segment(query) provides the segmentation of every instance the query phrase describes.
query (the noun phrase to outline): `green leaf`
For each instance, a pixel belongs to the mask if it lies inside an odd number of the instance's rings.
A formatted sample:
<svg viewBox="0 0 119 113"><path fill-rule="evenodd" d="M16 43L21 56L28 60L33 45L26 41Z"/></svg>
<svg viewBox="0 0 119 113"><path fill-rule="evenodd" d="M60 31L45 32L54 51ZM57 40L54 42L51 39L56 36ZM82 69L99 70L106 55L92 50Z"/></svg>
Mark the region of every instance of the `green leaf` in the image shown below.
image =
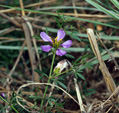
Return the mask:
<svg viewBox="0 0 119 113"><path fill-rule="evenodd" d="M79 41L81 41L81 39L77 36L74 34L72 34L71 37Z"/></svg>
<svg viewBox="0 0 119 113"><path fill-rule="evenodd" d="M36 35L32 36L39 40L42 39L38 36Z"/></svg>
<svg viewBox="0 0 119 113"><path fill-rule="evenodd" d="M76 31L75 31L71 32L66 32L69 33L70 36L75 39L79 41L81 41L81 39L76 35L80 33Z"/></svg>
<svg viewBox="0 0 119 113"><path fill-rule="evenodd" d="M56 82L65 89L67 89L66 85L59 81Z"/></svg>
<svg viewBox="0 0 119 113"><path fill-rule="evenodd" d="M82 63L78 61L80 61L82 57L80 57L74 61L73 64L73 65L77 66L75 65L80 65Z"/></svg>
<svg viewBox="0 0 119 113"><path fill-rule="evenodd" d="M88 57L88 53L86 53L86 54L82 56L81 64L82 62L82 64L86 63L86 61Z"/></svg>
<svg viewBox="0 0 119 113"><path fill-rule="evenodd" d="M61 81L61 80L64 81L65 80L64 77L60 76L62 77L60 77L56 80Z"/></svg>
<svg viewBox="0 0 119 113"><path fill-rule="evenodd" d="M40 80L41 79L45 76L48 78L48 75L38 69L33 70L35 71L40 74L41 74Z"/></svg>
<svg viewBox="0 0 119 113"><path fill-rule="evenodd" d="M77 69L77 73L82 73L84 71L78 70Z"/></svg>
<svg viewBox="0 0 119 113"><path fill-rule="evenodd" d="M58 18L54 17L54 18L56 22L58 27L61 28L62 28L63 24L64 23L60 23Z"/></svg>
<svg viewBox="0 0 119 113"><path fill-rule="evenodd" d="M75 57L70 54L65 54L65 56L69 58L74 59Z"/></svg>
<svg viewBox="0 0 119 113"><path fill-rule="evenodd" d="M84 76L82 74L78 73L76 73L77 76L84 80L85 80Z"/></svg>
<svg viewBox="0 0 119 113"><path fill-rule="evenodd" d="M89 96L96 93L96 90L94 89L86 89L84 92L85 96Z"/></svg>
<svg viewBox="0 0 119 113"><path fill-rule="evenodd" d="M43 74L43 72L38 69L35 69L33 70L40 74Z"/></svg>

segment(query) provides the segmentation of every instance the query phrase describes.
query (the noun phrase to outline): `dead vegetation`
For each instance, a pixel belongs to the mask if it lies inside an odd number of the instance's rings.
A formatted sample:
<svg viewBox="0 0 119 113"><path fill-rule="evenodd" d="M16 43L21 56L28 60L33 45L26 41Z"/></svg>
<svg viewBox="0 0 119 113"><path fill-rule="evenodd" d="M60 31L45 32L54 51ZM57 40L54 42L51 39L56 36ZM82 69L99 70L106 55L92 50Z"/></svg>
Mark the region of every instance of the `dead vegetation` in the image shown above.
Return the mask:
<svg viewBox="0 0 119 113"><path fill-rule="evenodd" d="M96 9L85 9L87 8L91 8L91 5L84 1L72 0L56 1L58 0L48 0L50 1L43 0L39 2L33 3L33 0L27 1L18 0L19 6L5 7L0 6L0 22L2 27L0 27L0 39L1 63L4 58L5 51L17 51L17 56L13 58L12 63L6 64L7 66L0 64L0 75L1 79L0 86L0 93L6 93L7 100L11 100L13 92L17 94L16 99L17 105L20 106L28 112L28 108L33 113L37 112L40 109L38 108L31 109L31 107L35 106L34 101L28 101L26 97L31 95L34 96L37 92L40 97L42 97L46 85L48 85L55 88L59 88L64 93L59 93L55 90L52 90L52 94L54 97L59 99L60 103L62 98L65 103L64 108L59 107L59 111L66 113L118 113L119 111L118 104L119 100L118 96L119 90L118 84L119 76L119 68L118 63L119 55L118 51L119 39L116 40L116 36L119 36L118 29L111 27L105 24L113 21L117 21L110 16L103 13ZM40 74L33 70L38 69L42 71L44 66L49 70L51 63L51 58L50 53L46 55L50 58L46 58L38 51L41 51L40 46L43 42L41 39L37 40L33 35L39 36L40 32L45 31L56 33L57 29L59 29L57 25L58 24L54 18L54 16L58 18L58 14L65 16L71 16L67 20L63 22L64 26L71 28L71 24L78 32L77 38L79 36L82 42L76 41L71 35L67 36L67 38L72 38L73 42L71 53L75 58L82 56L86 53L92 54L87 60L86 63L91 63L93 69L84 68L82 75L85 77L85 81L77 79L73 75L66 79L66 84L68 88L66 91L61 87L54 84L47 83L47 78L39 80ZM21 93L26 96L19 96L20 90L26 87L33 88L33 86L39 88L37 89L28 91L23 90ZM9 105L5 110L6 113L11 111L10 105L0 100L0 103L4 106ZM56 113L57 111L55 107L51 108L52 113ZM103 34L110 36L110 40L106 40L105 35L103 38ZM75 53L75 48L84 48L82 52L80 49ZM65 58L57 57L56 62ZM23 105L18 101L22 98L22 102L27 104ZM5 5L5 1L1 0L1 5ZM95 35L94 30L100 34ZM59 18L59 22L62 22L62 18ZM115 32L114 38L112 35L114 30ZM73 31L72 29L67 29L71 32ZM60 9L59 13L55 12ZM56 5L58 7L51 8ZM69 60L73 61L70 57ZM12 5L12 2L8 3ZM84 9L81 7L87 7ZM5 62L10 59L5 58L7 59ZM47 97L50 94L46 94ZM70 7L68 10L68 5ZM77 8L82 8L80 10ZM96 35L98 37L96 40ZM40 106L40 103L37 104ZM112 39L115 38L115 40Z"/></svg>

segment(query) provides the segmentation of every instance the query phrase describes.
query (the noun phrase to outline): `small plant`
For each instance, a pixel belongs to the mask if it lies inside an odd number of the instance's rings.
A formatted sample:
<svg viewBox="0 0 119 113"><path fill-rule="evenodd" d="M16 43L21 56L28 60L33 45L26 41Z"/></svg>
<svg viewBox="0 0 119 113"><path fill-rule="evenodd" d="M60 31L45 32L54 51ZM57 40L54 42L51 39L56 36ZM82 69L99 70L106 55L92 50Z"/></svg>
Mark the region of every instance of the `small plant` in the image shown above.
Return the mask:
<svg viewBox="0 0 119 113"><path fill-rule="evenodd" d="M118 112L118 100L117 96L118 92L118 79L117 72L119 68L118 64L119 54L118 50L119 48L118 27L119 13L119 0L86 0L86 2L77 1L73 0L68 2L61 0L62 1L48 0L50 1L42 0L39 4L38 0L34 4L33 0L17 0L13 1L7 0L8 1L1 0L0 27L0 88L1 92L0 99L0 113L31 113L56 113L73 112L77 110L76 112L88 113L97 112ZM56 38L53 37L56 32ZM109 62L105 62L103 61L109 60ZM97 31L99 35L98 36L96 33ZM107 91L105 86L105 85L107 86ZM97 35L95 38L95 33ZM113 77L110 76L113 74Z"/></svg>
<svg viewBox="0 0 119 113"><path fill-rule="evenodd" d="M62 56L66 54L66 51L64 51L60 49L59 50L59 46L61 46L65 48L69 48L72 44L72 41L70 40L67 41L62 44L61 45L62 40L65 36L65 31L61 29L59 31L58 29L57 36L55 39L56 40L54 40L44 32L41 32L40 35L42 39L46 42L51 42L52 46L48 45L41 45L42 50L46 52L49 52L52 48L52 53L53 55L51 67L48 80L48 83L50 83L52 76L53 66L55 58L55 54L56 55ZM43 107L44 101L44 97L45 98L48 87L49 86L46 86L42 101L41 102L41 110Z"/></svg>

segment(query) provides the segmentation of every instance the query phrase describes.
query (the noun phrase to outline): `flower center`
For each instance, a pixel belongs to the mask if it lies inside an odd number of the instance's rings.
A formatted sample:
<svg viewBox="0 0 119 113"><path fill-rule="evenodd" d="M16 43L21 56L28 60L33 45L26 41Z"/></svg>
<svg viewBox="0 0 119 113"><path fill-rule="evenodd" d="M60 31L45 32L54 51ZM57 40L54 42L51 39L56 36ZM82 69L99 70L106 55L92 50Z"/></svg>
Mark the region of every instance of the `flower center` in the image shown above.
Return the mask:
<svg viewBox="0 0 119 113"><path fill-rule="evenodd" d="M58 42L57 38L58 38L57 36L53 42L53 47L57 49L60 45L62 40L61 38Z"/></svg>

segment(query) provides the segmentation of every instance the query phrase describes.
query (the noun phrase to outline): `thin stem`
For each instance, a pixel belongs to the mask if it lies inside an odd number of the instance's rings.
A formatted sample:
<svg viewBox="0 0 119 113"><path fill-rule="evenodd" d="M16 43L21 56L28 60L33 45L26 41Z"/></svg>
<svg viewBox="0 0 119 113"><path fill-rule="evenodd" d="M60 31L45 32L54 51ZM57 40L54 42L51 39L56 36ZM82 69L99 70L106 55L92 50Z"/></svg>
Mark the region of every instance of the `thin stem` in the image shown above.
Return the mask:
<svg viewBox="0 0 119 113"><path fill-rule="evenodd" d="M61 73L56 74L58 75L52 76L49 78L52 79L56 77L66 73L74 69L71 68Z"/></svg>
<svg viewBox="0 0 119 113"><path fill-rule="evenodd" d="M12 109L17 113L19 113L12 104L11 105ZM8 104L10 103L1 96L0 97L1 99Z"/></svg>
<svg viewBox="0 0 119 113"><path fill-rule="evenodd" d="M53 55L52 62L49 75L48 82L46 83L50 83L51 74L52 74L53 67L55 56L56 55L54 51ZM42 101L41 102L41 110L43 106L44 98L45 98L48 87L48 85L47 85L44 92Z"/></svg>
<svg viewBox="0 0 119 113"><path fill-rule="evenodd" d="M49 77L49 79L52 73L53 67L55 56L56 54L54 52L53 57L51 67Z"/></svg>

